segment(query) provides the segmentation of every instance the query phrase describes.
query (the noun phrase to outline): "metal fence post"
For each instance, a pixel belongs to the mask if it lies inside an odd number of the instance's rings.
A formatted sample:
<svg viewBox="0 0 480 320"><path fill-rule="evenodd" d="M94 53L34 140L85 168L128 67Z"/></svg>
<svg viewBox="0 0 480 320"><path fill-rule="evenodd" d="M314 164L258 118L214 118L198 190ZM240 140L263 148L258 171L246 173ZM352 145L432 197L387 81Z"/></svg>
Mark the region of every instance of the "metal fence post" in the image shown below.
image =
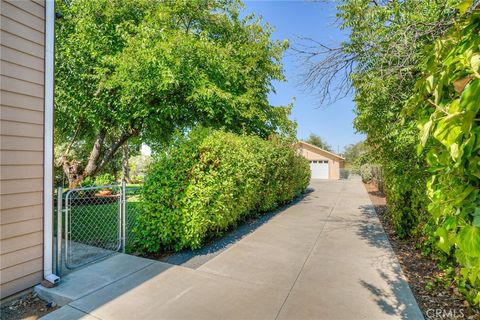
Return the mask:
<svg viewBox="0 0 480 320"><path fill-rule="evenodd" d="M68 260L70 255L70 251L69 241L71 240L70 233L70 226L71 222L69 217L70 213L69 211L71 206L70 199L70 197L74 189L69 189L66 193L64 201L65 207L64 212L63 210L64 216L64 246L62 251L64 252L65 265L68 269L67 262Z"/></svg>
<svg viewBox="0 0 480 320"><path fill-rule="evenodd" d="M125 253L126 239L126 188L126 183L124 179L122 179L121 194L121 209L122 213L121 213L122 233L122 253Z"/></svg>
<svg viewBox="0 0 480 320"><path fill-rule="evenodd" d="M64 187L60 186L57 189L57 232L56 237L57 235L56 252L56 271L57 275L61 275L62 263L62 216L63 210L62 206L63 202L63 188Z"/></svg>

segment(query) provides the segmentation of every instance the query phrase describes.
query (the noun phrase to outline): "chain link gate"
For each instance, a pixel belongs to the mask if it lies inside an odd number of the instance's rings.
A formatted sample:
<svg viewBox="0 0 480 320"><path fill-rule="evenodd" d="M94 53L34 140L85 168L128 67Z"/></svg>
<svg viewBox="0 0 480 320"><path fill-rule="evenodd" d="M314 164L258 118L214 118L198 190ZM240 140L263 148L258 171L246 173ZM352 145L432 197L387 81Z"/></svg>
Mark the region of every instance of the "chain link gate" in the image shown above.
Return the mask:
<svg viewBox="0 0 480 320"><path fill-rule="evenodd" d="M57 191L57 213L56 266L58 275L67 270L73 270L102 259L118 252L125 252L127 231L126 226L134 223L133 219L126 219L127 203L126 199L127 191L125 183L120 185L96 186L72 189L64 193L60 186Z"/></svg>

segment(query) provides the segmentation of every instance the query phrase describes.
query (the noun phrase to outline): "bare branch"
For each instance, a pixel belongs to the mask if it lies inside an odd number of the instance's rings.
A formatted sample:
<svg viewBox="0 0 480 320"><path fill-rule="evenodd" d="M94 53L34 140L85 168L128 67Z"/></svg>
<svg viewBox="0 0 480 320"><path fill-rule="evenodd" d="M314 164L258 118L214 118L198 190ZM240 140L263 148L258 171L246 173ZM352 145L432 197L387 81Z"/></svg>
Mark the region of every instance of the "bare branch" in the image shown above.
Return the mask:
<svg viewBox="0 0 480 320"><path fill-rule="evenodd" d="M370 39L361 38L355 42L344 42L336 47L331 47L322 42L306 37L298 37L298 41L291 50L299 57L305 70L302 75L303 79L300 84L304 88L318 94L321 104L335 101L344 97L352 91L352 75L367 72L375 74L382 79L392 78L396 80L399 86L403 85L407 81L418 71L418 64L422 48L428 43L444 34L446 30L452 26L453 22L450 15L446 13L447 7L445 2L443 7L439 8L437 14L440 18L431 21L401 20L397 21L395 16L384 18L383 25L379 24L380 28L384 27L383 32L372 33ZM370 0L371 5L375 7L391 6L392 0ZM391 30L388 27L390 23L397 26Z"/></svg>
<svg viewBox="0 0 480 320"><path fill-rule="evenodd" d="M350 78L350 74L354 70L357 54L352 54L345 51L343 46L335 47L330 47L313 39L307 38L301 38L303 42L292 48L295 53L302 58L302 63L305 67L305 71L302 75L303 79L300 85L309 90L317 92L320 98L321 103L329 101L341 99L350 93L352 89Z"/></svg>

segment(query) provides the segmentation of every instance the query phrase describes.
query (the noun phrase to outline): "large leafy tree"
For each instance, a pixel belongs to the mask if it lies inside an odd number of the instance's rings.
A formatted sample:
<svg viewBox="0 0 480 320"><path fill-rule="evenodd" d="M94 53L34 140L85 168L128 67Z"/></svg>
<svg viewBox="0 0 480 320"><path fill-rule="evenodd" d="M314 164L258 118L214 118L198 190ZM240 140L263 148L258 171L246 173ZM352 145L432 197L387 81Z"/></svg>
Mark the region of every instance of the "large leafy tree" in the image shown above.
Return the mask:
<svg viewBox="0 0 480 320"><path fill-rule="evenodd" d="M317 134L311 133L307 139L305 139L305 143L306 142L328 151L333 152L331 145L330 145L323 139L318 135Z"/></svg>
<svg viewBox="0 0 480 320"><path fill-rule="evenodd" d="M365 163L369 160L368 153L369 153L368 146L363 140L354 144L351 144L345 147L345 151L343 153L345 160L347 166L352 167L356 167Z"/></svg>
<svg viewBox="0 0 480 320"><path fill-rule="evenodd" d="M266 97L272 89L272 80L283 80L281 55L288 44L270 40L271 29L253 16L240 18L241 2L233 0L152 1L148 0L74 0L57 2L57 9L60 14L56 22L56 142L63 146L63 152L58 155L58 163L68 178L71 187L75 187L86 177L94 175L105 167L128 140L137 137L155 147L166 143L176 131L183 132L199 125L255 134L264 137L276 132L292 134L295 126L288 118L290 107L272 107ZM87 151L88 157L78 157Z"/></svg>

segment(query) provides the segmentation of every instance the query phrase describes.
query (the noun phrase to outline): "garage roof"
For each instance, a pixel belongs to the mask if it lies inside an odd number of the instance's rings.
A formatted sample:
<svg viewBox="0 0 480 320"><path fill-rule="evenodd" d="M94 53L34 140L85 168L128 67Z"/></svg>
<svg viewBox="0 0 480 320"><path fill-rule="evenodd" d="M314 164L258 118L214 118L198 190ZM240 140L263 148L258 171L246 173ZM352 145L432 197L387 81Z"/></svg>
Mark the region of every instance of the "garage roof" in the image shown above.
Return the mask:
<svg viewBox="0 0 480 320"><path fill-rule="evenodd" d="M341 160L345 160L345 158L341 157L341 156L326 150L314 145L308 143L303 141L300 141L296 144L299 145L304 145L309 147L320 152L328 155L334 158L340 159Z"/></svg>

